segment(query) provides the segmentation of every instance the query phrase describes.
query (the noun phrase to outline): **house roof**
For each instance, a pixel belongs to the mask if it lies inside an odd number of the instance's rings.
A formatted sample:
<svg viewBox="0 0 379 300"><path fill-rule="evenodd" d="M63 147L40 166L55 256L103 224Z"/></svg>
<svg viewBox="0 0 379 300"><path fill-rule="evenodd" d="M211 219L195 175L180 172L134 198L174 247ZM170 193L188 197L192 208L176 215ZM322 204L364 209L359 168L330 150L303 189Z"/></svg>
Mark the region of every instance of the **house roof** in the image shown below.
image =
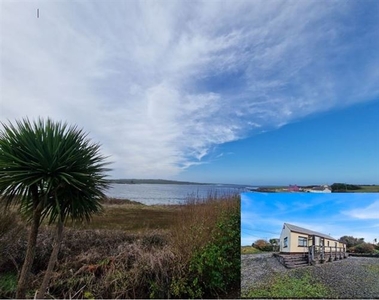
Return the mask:
<svg viewBox="0 0 379 300"><path fill-rule="evenodd" d="M299 233L303 233L309 235L313 235L337 241L337 240L329 235L314 231L307 229L294 225L286 223L284 223L289 229L291 231Z"/></svg>

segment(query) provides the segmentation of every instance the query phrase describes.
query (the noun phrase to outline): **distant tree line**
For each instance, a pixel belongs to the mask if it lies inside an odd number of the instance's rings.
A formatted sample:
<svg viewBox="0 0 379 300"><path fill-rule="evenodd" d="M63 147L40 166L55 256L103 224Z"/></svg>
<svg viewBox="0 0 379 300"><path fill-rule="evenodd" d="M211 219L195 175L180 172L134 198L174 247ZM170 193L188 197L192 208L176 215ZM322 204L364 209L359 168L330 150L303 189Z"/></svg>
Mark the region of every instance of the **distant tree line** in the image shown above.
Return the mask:
<svg viewBox="0 0 379 300"><path fill-rule="evenodd" d="M347 184L343 183L334 183L331 185L332 191L333 192L345 192L353 190L357 190L362 189L362 187L358 185Z"/></svg>
<svg viewBox="0 0 379 300"><path fill-rule="evenodd" d="M364 253L368 254L375 253L379 253L379 244L375 239L375 244L371 243L366 243L363 238L356 238L352 236L342 236L338 241L345 243L347 248L347 252L358 253ZM270 239L269 241L262 239L257 239L251 246L262 251L279 251L279 244L278 239Z"/></svg>
<svg viewBox="0 0 379 300"><path fill-rule="evenodd" d="M370 243L366 243L363 238L356 238L352 236L343 236L338 240L341 242L345 243L347 248L348 253L349 252L360 253L372 253L379 252L379 243L375 244Z"/></svg>

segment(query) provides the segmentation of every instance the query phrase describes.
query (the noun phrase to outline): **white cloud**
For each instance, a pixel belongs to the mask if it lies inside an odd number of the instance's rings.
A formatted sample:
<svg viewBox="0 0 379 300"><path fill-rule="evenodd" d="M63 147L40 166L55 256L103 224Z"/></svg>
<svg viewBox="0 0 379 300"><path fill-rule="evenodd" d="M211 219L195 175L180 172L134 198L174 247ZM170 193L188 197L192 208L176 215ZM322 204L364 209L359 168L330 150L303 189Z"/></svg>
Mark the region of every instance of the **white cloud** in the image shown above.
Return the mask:
<svg viewBox="0 0 379 300"><path fill-rule="evenodd" d="M350 70L349 59L362 51L354 40L346 39L353 29L346 21L354 3L325 2L322 6L316 1L293 2L241 1L226 2L208 1L163 1L159 2L129 1L113 1L111 6L105 1L34 1L16 2L9 1L1 3L1 70L0 119L47 116L77 124L90 132L90 136L102 143L105 154L111 156L115 177L173 177L186 168L206 162L206 158L215 146L284 125L306 115L359 102L378 94L379 68L379 54L372 52L371 57L354 67L354 76L340 72L341 68ZM372 29L359 37L361 45L374 40ZM40 9L40 18L36 18L36 8Z"/></svg>
<svg viewBox="0 0 379 300"><path fill-rule="evenodd" d="M377 200L364 208L358 208L346 211L342 211L342 213L347 215L353 218L362 219L378 219L379 221L379 200Z"/></svg>

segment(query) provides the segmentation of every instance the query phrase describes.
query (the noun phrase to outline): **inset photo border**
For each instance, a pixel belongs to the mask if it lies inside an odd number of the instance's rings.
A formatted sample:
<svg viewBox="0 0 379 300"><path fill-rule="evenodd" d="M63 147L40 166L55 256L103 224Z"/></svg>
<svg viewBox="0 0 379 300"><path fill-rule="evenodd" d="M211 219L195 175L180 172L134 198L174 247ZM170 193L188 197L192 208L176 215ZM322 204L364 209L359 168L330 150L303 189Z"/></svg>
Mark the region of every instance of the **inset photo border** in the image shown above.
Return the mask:
<svg viewBox="0 0 379 300"><path fill-rule="evenodd" d="M252 192L241 194L241 297L247 298L379 298L379 286L374 279L379 277L379 193L266 193Z"/></svg>

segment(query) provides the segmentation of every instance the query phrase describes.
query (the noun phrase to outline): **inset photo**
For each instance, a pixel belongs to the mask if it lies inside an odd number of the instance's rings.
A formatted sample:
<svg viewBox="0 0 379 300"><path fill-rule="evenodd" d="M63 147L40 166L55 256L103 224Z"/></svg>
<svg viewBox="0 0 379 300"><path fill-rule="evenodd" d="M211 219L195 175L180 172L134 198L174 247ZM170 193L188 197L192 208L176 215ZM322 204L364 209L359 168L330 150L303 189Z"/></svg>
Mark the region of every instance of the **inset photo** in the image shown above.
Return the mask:
<svg viewBox="0 0 379 300"><path fill-rule="evenodd" d="M272 193L250 192L241 194L241 298L379 298L379 193Z"/></svg>

